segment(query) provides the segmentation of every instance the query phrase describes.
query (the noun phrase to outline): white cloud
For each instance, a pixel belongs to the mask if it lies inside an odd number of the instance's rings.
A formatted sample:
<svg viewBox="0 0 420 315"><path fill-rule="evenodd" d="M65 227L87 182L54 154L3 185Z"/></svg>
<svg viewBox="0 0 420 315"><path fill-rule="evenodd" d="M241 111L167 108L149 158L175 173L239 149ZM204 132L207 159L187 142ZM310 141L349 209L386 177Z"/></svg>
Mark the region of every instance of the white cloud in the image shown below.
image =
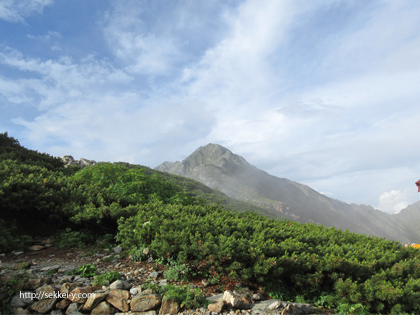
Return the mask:
<svg viewBox="0 0 420 315"><path fill-rule="evenodd" d="M2 0L0 3L0 18L10 22L24 22L26 17L34 13L42 13L44 7L54 4L54 0Z"/></svg>
<svg viewBox="0 0 420 315"><path fill-rule="evenodd" d="M163 75L172 70L173 64L180 58L180 54L176 37L169 36L160 30L148 29L145 26L144 6L148 5L144 2L132 1L119 1L115 3L112 11L108 13L105 20L106 26L104 30L104 34L109 44L110 48L118 59L125 64L126 68L130 73L152 75ZM170 21L167 21L167 27L171 28Z"/></svg>
<svg viewBox="0 0 420 315"><path fill-rule="evenodd" d="M393 214L393 213L397 213L401 210L405 208L410 204L409 199L409 192L407 191L395 190L391 190L393 191L385 192L379 196L379 204L377 207L379 210Z"/></svg>
<svg viewBox="0 0 420 315"><path fill-rule="evenodd" d="M19 85L19 93L23 92L27 99L32 101L40 110L46 110L73 100L80 99L85 99L92 95L106 93L108 87L112 86L114 89L121 85L129 83L132 79L129 75L120 70L114 68L108 63L89 56L77 62L71 58L64 56L56 60L44 60L30 58L26 58L20 53L16 51L6 53L0 53L1 63L10 67L33 74L33 78L15 80ZM13 103L10 93L13 91L4 89L5 85L0 85L0 91L5 90L4 95L9 97L9 101Z"/></svg>
<svg viewBox="0 0 420 315"><path fill-rule="evenodd" d="M62 38L62 35L58 32L49 30L46 34L34 36L35 35L28 34L27 37L31 39L37 40L41 40L46 42L49 41Z"/></svg>

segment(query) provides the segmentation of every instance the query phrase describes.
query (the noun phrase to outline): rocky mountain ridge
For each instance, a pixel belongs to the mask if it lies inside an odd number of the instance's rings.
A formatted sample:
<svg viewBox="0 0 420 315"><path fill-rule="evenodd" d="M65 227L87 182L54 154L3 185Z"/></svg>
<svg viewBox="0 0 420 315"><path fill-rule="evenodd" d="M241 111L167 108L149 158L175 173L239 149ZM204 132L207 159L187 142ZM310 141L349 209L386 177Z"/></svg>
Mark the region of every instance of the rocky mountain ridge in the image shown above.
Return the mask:
<svg viewBox="0 0 420 315"><path fill-rule="evenodd" d="M233 198L249 202L269 210L279 218L285 218L303 223L309 222L330 227L334 226L341 229L347 229L353 232L382 237L406 243L420 241L420 234L417 227L420 220L420 203L415 204L395 215L385 213L365 205L348 204L321 194L307 186L287 179L273 176L248 163L244 158L217 144L210 144L199 148L181 162L165 162L155 168L157 170L187 177L196 180Z"/></svg>

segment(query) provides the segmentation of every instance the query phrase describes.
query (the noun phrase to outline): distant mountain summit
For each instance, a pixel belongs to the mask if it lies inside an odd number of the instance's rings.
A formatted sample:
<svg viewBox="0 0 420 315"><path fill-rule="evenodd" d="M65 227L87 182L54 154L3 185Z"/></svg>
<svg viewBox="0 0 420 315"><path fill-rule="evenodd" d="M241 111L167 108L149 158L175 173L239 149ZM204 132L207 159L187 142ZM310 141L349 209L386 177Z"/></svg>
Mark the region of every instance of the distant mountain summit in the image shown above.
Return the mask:
<svg viewBox="0 0 420 315"><path fill-rule="evenodd" d="M406 228L411 218L418 217L414 222L420 222L420 207L401 212L401 215L391 215L365 205L348 204L321 194L307 186L287 179L273 176L261 170L250 164L242 157L233 153L222 145L210 144L200 147L181 162L165 162L155 168L158 170L194 179L233 198L246 201L268 210L275 216L279 218L285 218L300 222L310 222L330 227L334 226L338 228L345 229L358 233L383 237L404 242L413 242L420 238L420 232L415 223L410 223L410 228Z"/></svg>
<svg viewBox="0 0 420 315"><path fill-rule="evenodd" d="M217 169L223 172L230 172L228 171L243 166L251 166L245 159L238 155L234 154L226 148L220 145L211 143L203 147L200 147L184 160L181 162L164 162L155 169L172 173L175 172L179 175L186 175L192 172L203 169L203 167Z"/></svg>

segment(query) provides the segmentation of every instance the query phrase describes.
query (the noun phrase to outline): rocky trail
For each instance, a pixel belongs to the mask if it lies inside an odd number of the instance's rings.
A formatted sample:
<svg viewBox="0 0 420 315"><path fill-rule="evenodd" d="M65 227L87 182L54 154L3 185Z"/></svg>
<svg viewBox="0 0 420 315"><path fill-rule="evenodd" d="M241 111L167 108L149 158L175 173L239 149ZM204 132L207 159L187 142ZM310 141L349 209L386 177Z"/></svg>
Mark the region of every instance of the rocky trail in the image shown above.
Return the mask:
<svg viewBox="0 0 420 315"><path fill-rule="evenodd" d="M168 268L154 262L152 258L147 261L135 262L121 252L119 247L109 250L75 249L62 249L53 245L49 239L40 238L26 251L16 251L0 255L0 296L3 305L8 305L7 311L16 314L109 314L142 314L146 315L169 314L201 314L205 315L232 314L256 315L261 314L319 314L324 312L309 304L288 302L268 299L257 285L249 284L239 284L227 278L220 278L217 284L210 284L208 280L198 277L185 282L165 278L164 270ZM174 300L164 298L165 290L157 290L152 288L164 288L169 284L174 286L200 290L210 304L206 307L187 309ZM120 280L98 284L93 276L84 276L71 274L76 268L93 265L98 276L110 272L119 272ZM6 314L4 309L1 314Z"/></svg>

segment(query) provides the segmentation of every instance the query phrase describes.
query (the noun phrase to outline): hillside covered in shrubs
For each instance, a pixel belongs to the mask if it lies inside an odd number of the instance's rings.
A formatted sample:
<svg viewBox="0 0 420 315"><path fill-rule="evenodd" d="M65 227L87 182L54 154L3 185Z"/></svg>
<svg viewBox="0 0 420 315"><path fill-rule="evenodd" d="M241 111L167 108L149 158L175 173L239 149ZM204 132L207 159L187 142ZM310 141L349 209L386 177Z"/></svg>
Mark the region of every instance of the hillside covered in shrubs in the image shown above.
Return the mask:
<svg viewBox="0 0 420 315"><path fill-rule="evenodd" d="M271 296L284 300L303 301L344 311L364 313L420 313L420 260L418 250L402 247L400 243L311 224L302 224L285 220L275 220L256 213L261 210L245 203L236 202L194 181L151 170L146 167L124 163L101 163L81 169L77 167L65 168L60 159L22 147L17 140L4 133L0 135L0 252L9 251L17 247L32 236L43 234L51 235L69 228L75 231L84 231L94 237L111 234L124 249L133 253L142 253L146 247L156 258L188 266L189 275L226 276L242 281L258 282Z"/></svg>

